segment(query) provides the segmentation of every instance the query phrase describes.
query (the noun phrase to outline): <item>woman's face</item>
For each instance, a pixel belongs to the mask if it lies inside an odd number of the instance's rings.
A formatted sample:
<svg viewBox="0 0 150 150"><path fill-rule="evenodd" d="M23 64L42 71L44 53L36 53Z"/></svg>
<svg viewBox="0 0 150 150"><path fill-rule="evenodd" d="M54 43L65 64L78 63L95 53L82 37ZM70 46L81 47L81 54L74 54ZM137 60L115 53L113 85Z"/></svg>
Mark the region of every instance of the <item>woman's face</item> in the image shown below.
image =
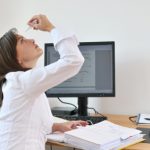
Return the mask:
<svg viewBox="0 0 150 150"><path fill-rule="evenodd" d="M17 44L16 48L17 52L17 58L20 65L24 68L33 68L35 65L38 59L42 54L43 52L41 48L39 47L38 46L33 39L27 39L24 37L20 35L17 35Z"/></svg>

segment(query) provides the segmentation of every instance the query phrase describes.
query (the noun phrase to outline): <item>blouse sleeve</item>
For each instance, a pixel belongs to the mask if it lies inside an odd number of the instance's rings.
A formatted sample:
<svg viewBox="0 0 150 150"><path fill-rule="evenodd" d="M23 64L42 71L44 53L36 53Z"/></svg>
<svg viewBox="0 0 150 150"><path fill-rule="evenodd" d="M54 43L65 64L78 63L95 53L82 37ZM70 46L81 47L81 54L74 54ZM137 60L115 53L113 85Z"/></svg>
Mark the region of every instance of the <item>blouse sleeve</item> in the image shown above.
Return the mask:
<svg viewBox="0 0 150 150"><path fill-rule="evenodd" d="M51 34L55 48L59 53L60 55L60 59L57 61L47 66L38 68L35 68L19 74L18 77L19 82L21 82L22 87L26 93L27 94L40 94L51 88L59 84L73 76L77 74L79 71L84 61L84 59L78 47L78 43L76 38L75 35L68 35L68 36L62 33L58 30L57 29L53 29L51 32Z"/></svg>

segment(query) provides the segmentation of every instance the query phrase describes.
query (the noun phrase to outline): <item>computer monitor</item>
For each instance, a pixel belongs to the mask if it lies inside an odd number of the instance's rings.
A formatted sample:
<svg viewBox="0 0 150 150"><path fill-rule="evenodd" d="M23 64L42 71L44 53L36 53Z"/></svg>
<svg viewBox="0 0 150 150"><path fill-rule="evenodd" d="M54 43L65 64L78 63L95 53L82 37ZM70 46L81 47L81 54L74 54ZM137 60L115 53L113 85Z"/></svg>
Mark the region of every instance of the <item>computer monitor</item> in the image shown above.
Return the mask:
<svg viewBox="0 0 150 150"><path fill-rule="evenodd" d="M79 44L79 48L85 59L85 61L81 69L78 74L59 85L46 91L46 95L49 97L77 97L78 99L78 115L83 116L89 115L88 114L87 106L88 104L88 97L114 97L115 95L115 42L111 41L106 41L108 42L82 42ZM59 58L59 52L55 51L54 47L52 43L46 43L45 45L44 58L45 62L45 66L54 62L58 60Z"/></svg>

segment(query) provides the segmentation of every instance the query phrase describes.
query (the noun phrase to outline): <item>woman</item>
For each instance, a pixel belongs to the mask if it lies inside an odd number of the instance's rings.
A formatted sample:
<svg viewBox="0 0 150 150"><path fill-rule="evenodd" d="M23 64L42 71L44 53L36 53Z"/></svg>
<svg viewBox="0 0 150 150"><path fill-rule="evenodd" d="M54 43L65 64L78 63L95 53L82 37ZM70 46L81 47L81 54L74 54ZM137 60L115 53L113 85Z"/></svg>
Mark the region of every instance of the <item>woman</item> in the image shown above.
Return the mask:
<svg viewBox="0 0 150 150"><path fill-rule="evenodd" d="M37 45L33 39L28 39L18 34L13 30L9 31L1 37L0 42L0 97L1 101L0 122L0 150L45 150L46 134L48 134L57 131L64 132L75 128L80 125L85 127L88 123L84 121L72 121L64 123L53 123L53 117L50 110L48 101L44 93L46 90L55 86L78 73L84 61L84 59L79 50L77 46L77 42L75 36L73 35L68 36L61 32L57 30L53 24L49 21L45 15L36 15L31 18L28 23L29 26L36 30L38 30L50 32L56 49L60 55L60 59L56 62L45 67L35 68L36 63L38 59L43 53L42 49Z"/></svg>

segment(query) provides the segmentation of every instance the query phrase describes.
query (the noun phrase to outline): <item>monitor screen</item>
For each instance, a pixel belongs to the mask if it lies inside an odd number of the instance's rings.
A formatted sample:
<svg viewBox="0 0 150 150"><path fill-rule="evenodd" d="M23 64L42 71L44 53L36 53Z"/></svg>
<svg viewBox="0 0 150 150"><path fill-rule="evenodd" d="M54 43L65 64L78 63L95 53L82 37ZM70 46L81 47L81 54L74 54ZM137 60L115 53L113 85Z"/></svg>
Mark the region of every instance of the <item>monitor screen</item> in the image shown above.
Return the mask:
<svg viewBox="0 0 150 150"><path fill-rule="evenodd" d="M104 96L102 97L109 96L115 96L115 70L114 49L114 42L84 42L80 43L79 48L81 52L85 59L85 61L79 73L75 76L71 78L59 85L46 91L47 96L52 97L73 97L84 96L99 97ZM51 64L59 59L59 54L54 48L53 44L45 44L45 65Z"/></svg>
<svg viewBox="0 0 150 150"><path fill-rule="evenodd" d="M88 114L87 109L87 98L90 97L111 97L115 96L115 42L110 41L108 42L82 42L79 44L79 48L81 52L85 59L85 61L81 69L78 74L71 78L65 81L57 86L46 91L46 95L49 97L78 97L78 114L82 116L86 116ZM44 54L45 66L50 64L58 60L60 56L59 55L59 54L54 48L53 44L49 43L48 43L46 44L45 45L45 50Z"/></svg>

